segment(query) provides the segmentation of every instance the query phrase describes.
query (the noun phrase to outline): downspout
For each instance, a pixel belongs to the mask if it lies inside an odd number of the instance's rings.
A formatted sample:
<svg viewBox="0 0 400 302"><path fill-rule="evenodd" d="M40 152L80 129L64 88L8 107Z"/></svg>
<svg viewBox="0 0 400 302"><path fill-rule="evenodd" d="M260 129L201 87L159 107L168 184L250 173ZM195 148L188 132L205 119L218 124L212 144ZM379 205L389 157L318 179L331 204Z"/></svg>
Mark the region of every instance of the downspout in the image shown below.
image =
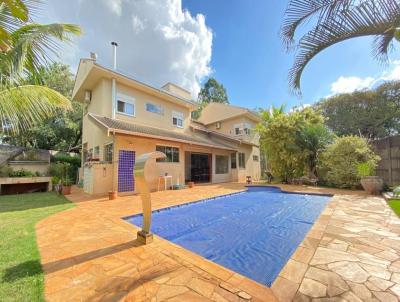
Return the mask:
<svg viewBox="0 0 400 302"><path fill-rule="evenodd" d="M112 119L115 119L116 109L116 79L114 78L112 78ZM111 44L113 48L113 68L116 72L117 68L117 48L118 44L115 42L111 42Z"/></svg>

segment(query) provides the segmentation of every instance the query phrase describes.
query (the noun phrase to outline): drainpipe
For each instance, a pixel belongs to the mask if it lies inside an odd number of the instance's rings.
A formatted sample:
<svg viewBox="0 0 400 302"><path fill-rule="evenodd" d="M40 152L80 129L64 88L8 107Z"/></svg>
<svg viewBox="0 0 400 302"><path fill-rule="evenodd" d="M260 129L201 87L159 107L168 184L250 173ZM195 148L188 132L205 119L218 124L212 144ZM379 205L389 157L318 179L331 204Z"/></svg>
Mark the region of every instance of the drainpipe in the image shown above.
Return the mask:
<svg viewBox="0 0 400 302"><path fill-rule="evenodd" d="M115 119L116 105L116 79L114 78L112 78L112 118ZM113 68L115 72L117 69L117 48L118 44L115 42L111 42L111 44L113 48Z"/></svg>

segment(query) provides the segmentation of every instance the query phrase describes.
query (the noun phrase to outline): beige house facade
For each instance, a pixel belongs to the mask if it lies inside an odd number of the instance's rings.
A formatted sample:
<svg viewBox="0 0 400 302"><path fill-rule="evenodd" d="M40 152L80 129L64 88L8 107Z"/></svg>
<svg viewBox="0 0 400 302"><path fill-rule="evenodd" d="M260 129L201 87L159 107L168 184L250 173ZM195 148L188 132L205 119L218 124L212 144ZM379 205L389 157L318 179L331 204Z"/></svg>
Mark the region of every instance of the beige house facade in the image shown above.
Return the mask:
<svg viewBox="0 0 400 302"><path fill-rule="evenodd" d="M229 105L213 103L204 108L198 121L191 120L191 112L199 107L191 98L190 92L170 82L159 88L153 87L114 70L102 66L92 59L81 59L77 73L73 94L73 100L86 103L83 120L82 155L82 176L85 192L93 194L115 191L120 195L137 193L134 180L135 159L145 153L162 150L166 155L166 159L152 162L149 167L148 180L153 190L182 186L189 182L200 183L244 182L249 175L253 179L260 179L260 161L259 140L254 128L260 120L259 116L247 109Z"/></svg>

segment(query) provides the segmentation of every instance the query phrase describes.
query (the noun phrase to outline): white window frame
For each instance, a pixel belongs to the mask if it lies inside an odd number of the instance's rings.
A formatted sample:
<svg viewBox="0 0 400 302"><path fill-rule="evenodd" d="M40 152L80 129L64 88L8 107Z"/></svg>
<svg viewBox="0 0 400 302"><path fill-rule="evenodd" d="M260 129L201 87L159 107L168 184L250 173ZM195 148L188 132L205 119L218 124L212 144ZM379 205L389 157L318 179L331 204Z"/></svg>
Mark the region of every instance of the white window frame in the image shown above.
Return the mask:
<svg viewBox="0 0 400 302"><path fill-rule="evenodd" d="M117 115L118 114L134 117L136 116L136 105L135 98L132 97L121 93L117 93L116 104L115 103L116 109L115 107ZM125 113L127 112L122 112L118 110L118 101L123 101L121 102L127 103L133 105L133 114Z"/></svg>
<svg viewBox="0 0 400 302"><path fill-rule="evenodd" d="M146 101L145 108L146 106L146 111L154 114L160 115L164 115L164 111L165 111L163 106L157 103L156 103L149 101L147 103ZM148 110L148 105L153 105L151 106L159 107L160 111L161 112L156 112Z"/></svg>
<svg viewBox="0 0 400 302"><path fill-rule="evenodd" d="M176 111L172 111L172 122L173 126L177 127L178 128L184 128L184 114L181 112ZM182 121L182 125L178 125L178 122L175 126L173 123L173 120L174 118L179 119Z"/></svg>

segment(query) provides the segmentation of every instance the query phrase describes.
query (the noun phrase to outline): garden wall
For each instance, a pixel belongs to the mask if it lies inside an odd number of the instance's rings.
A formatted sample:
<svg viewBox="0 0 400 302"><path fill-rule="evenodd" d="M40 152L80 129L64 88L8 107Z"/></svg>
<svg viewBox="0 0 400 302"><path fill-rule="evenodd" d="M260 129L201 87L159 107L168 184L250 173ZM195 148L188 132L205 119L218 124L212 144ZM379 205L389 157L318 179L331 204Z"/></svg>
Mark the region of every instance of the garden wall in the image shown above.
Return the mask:
<svg viewBox="0 0 400 302"><path fill-rule="evenodd" d="M393 186L400 184L400 135L396 136L390 137L378 140L372 142L372 146L374 147L375 151L381 158L381 160L378 165L377 171L377 175L382 177L387 184Z"/></svg>

